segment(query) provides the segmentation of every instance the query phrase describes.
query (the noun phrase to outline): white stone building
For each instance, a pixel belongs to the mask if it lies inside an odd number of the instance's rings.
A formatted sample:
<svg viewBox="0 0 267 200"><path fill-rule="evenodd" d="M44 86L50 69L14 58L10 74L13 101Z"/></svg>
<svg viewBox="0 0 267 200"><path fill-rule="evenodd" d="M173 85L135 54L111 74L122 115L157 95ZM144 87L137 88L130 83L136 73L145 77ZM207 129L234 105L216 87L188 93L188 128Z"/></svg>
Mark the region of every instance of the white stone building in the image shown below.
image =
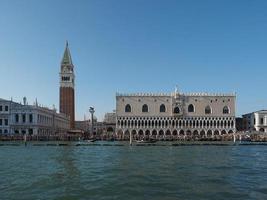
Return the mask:
<svg viewBox="0 0 267 200"><path fill-rule="evenodd" d="M69 117L63 114L56 113L56 110L50 109L43 107L37 105L39 104L31 105L27 105L25 98L24 100L24 104L17 103L9 100L0 99L0 134L6 134L4 135L13 134L18 134L41 135L51 135L59 133L64 133L68 131L70 127L70 122Z"/></svg>
<svg viewBox="0 0 267 200"><path fill-rule="evenodd" d="M219 94L197 93L185 94L175 91L174 93L166 94L152 94L148 93L128 94L116 94L116 132L118 136L129 137L130 131L135 138L135 136L159 138L169 136L175 137L187 135L189 136L206 137L210 137L214 135L220 135L232 133L236 131L235 124L235 104L236 94Z"/></svg>
<svg viewBox="0 0 267 200"><path fill-rule="evenodd" d="M266 132L267 134L267 110L261 110L259 111L258 111L250 113L243 115L242 114L243 120L243 125L244 130L249 131L253 131Z"/></svg>

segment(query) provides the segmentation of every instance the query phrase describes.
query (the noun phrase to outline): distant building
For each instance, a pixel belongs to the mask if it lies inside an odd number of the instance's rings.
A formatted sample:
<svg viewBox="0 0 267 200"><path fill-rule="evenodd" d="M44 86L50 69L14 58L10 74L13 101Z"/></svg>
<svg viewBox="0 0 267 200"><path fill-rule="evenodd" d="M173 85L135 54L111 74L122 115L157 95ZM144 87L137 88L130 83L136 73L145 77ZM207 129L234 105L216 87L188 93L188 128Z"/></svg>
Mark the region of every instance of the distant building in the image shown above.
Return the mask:
<svg viewBox="0 0 267 200"><path fill-rule="evenodd" d="M74 90L75 84L74 65L73 65L70 52L67 41L65 50L62 61L61 60L60 80L60 99L59 103L60 107L60 113L63 113L69 116L70 116L70 128L74 130L75 124L75 88Z"/></svg>
<svg viewBox="0 0 267 200"><path fill-rule="evenodd" d="M236 131L243 131L244 129L244 121L242 117L237 117L236 120Z"/></svg>
<svg viewBox="0 0 267 200"><path fill-rule="evenodd" d="M104 127L103 129L105 133L110 134L115 134L116 126L116 113L114 112L110 113L107 113L105 114L103 123Z"/></svg>
<svg viewBox="0 0 267 200"><path fill-rule="evenodd" d="M130 131L133 136L144 136L159 137L185 135L203 137L210 137L214 135L222 135L232 133L236 131L235 120L235 94L219 94L197 93L184 94L180 93L176 90L174 93L166 94L152 94L148 93L128 94L116 94L116 134L125 137L129 137Z"/></svg>
<svg viewBox="0 0 267 200"><path fill-rule="evenodd" d="M103 122L107 123L107 124L111 123L109 124L115 124L116 122L116 113L114 112L110 113L107 113L105 114Z"/></svg>
<svg viewBox="0 0 267 200"><path fill-rule="evenodd" d="M0 134L6 134L4 135L15 134L43 135L42 136L60 133L66 133L70 128L70 121L68 116L61 114L57 113L56 110L38 106L37 102L33 105L28 105L24 97L24 104L17 103L9 100L0 99Z"/></svg>
<svg viewBox="0 0 267 200"><path fill-rule="evenodd" d="M244 130L251 131L267 132L267 110L261 110L259 111L258 111L242 115L243 119L243 122Z"/></svg>
<svg viewBox="0 0 267 200"><path fill-rule="evenodd" d="M75 128L76 130L80 130L84 132L87 132L89 130L90 124L91 123L90 120L84 120L82 121L75 121Z"/></svg>
<svg viewBox="0 0 267 200"><path fill-rule="evenodd" d="M115 134L116 120L116 113L115 112L111 113L107 113L105 114L103 122L98 122L96 117L94 115L93 132L92 131L92 125L91 120L75 121L75 129L80 130L81 130L85 133L89 133L91 135L99 135L99 136L107 134Z"/></svg>

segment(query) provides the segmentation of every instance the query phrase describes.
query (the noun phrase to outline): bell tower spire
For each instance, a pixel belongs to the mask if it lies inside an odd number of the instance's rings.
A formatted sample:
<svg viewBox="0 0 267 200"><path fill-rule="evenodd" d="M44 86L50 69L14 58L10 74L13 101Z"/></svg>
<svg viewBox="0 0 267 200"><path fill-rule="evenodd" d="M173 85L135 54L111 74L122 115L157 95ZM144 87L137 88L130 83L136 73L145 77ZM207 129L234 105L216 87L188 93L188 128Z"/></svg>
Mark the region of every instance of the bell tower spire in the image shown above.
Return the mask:
<svg viewBox="0 0 267 200"><path fill-rule="evenodd" d="M61 65L65 64L74 65L72 63L71 54L69 49L69 45L67 40L66 42L66 45L63 57L61 63Z"/></svg>
<svg viewBox="0 0 267 200"><path fill-rule="evenodd" d="M74 130L75 114L75 86L75 81L74 66L72 62L68 41L66 41L66 44L65 49L61 63L60 74L60 113L64 113L70 117L70 128Z"/></svg>

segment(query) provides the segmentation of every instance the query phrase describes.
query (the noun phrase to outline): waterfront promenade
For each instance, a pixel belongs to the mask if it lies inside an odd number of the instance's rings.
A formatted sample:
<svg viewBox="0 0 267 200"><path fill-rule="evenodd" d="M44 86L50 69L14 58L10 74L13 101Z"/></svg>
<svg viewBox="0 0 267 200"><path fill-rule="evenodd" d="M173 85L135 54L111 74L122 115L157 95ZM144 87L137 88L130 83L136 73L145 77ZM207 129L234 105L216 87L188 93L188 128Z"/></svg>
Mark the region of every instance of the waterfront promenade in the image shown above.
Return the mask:
<svg viewBox="0 0 267 200"><path fill-rule="evenodd" d="M0 141L22 141L26 139L26 141L80 141L85 140L92 139L100 141L129 141L129 137L121 137L114 135L116 134L108 135L104 134L98 135L67 134L49 135L38 135L40 136L34 135L35 136L27 135L27 136L15 134L16 135L0 135ZM218 135L210 137L187 136L180 136L172 137L174 136L166 137L158 137L138 136L134 136L132 140L147 140L152 139L158 141L232 141L237 140L257 142L267 142L267 133L253 132L248 133L242 132L235 133L237 134Z"/></svg>

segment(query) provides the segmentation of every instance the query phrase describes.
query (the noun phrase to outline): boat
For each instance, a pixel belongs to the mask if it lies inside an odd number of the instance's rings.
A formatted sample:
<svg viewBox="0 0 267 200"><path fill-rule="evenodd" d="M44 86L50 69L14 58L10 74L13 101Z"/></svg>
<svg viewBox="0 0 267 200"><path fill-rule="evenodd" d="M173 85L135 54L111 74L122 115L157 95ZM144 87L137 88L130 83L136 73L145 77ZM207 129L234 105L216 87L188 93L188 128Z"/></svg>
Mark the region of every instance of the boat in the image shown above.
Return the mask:
<svg viewBox="0 0 267 200"><path fill-rule="evenodd" d="M135 142L143 144L148 143L155 143L158 141L156 140L151 139L149 140L138 140Z"/></svg>
<svg viewBox="0 0 267 200"><path fill-rule="evenodd" d="M86 142L94 142L98 140L95 139L90 139L86 140Z"/></svg>

